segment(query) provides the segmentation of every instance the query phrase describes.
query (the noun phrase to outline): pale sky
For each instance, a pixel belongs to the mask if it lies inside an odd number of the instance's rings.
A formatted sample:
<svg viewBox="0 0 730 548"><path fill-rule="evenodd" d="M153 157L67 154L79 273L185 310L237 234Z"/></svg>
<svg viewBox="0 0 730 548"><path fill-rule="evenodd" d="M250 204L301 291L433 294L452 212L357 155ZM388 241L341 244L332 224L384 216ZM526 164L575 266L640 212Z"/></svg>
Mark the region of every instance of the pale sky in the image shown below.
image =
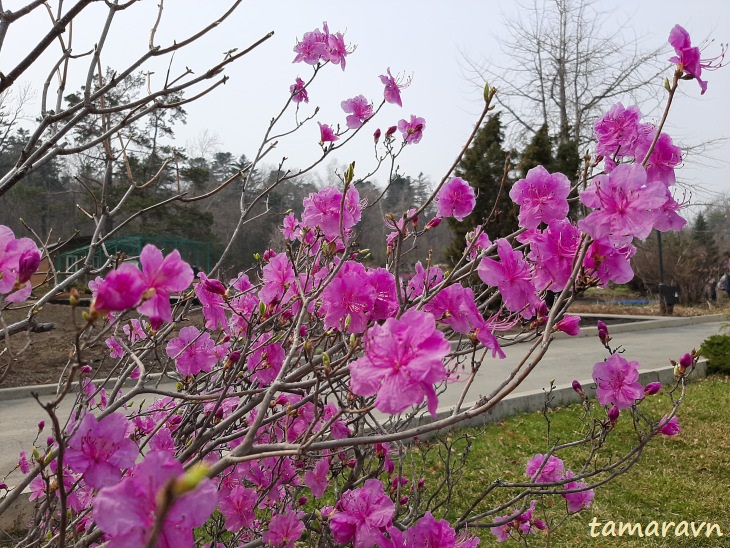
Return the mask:
<svg viewBox="0 0 730 548"><path fill-rule="evenodd" d="M172 65L174 73L188 66L198 74L222 58L222 53L233 48L242 49L273 29L275 36L226 70L230 81L197 103L186 106L189 124L176 128L179 144L190 142L205 130L220 137L220 150L253 157L270 119L287 100L289 87L298 75L306 79L312 69L306 64L292 64L295 39L327 21L331 32L345 31L346 42L358 47L347 59L347 70L328 65L309 89L310 103L303 108L306 115L321 107L316 120L345 126L340 101L362 94L378 105L384 89L378 78L386 69L413 77L411 86L403 92L403 108L388 104L352 146L337 157L340 164L356 159L359 173L373 165L372 133L377 126L384 129L413 114L427 119L422 142L403 153L398 162L403 172L415 176L422 171L434 181L439 180L451 164L481 110L481 92L464 78L462 51L475 58L488 57L501 64L507 63L498 46L500 36L504 36L503 19L520 8L512 1L469 0L449 2L429 0L350 2L331 0L249 0L219 28L188 52L177 53ZM611 13L607 30L614 31L628 23L631 33L640 37L646 50L663 46L674 23L686 27L696 45L708 38L716 39L705 51L705 57L720 51L719 43L730 43L730 17L727 0L620 0L603 2L596 6ZM676 142L692 144L730 136L730 67L703 75L709 83L708 92L700 98L697 82L686 82L665 128ZM120 14L102 63L114 67L124 66L146 49L157 3L150 0L134 12ZM172 38L182 39L204 21L211 20L228 5L223 0L167 0L156 42L166 45ZM730 192L727 176L730 142L725 142L709 153L719 161L689 156L678 178L691 183L699 183L716 192ZM311 122L291 138L283 139L266 161L272 165L286 155L289 167L300 167L319 155L317 122ZM34 44L34 35L48 19L40 11L10 31L0 58L0 70L6 70L10 60ZM101 27L100 10L92 10L75 29L74 51L80 52L93 46ZM49 68L27 73L26 79L38 94ZM167 66L157 64L153 78L163 78ZM6 9L16 8L26 1L6 2ZM656 93L663 93L661 80L656 82ZM47 68L52 56L42 57ZM656 122L657 113L646 119ZM384 181L385 173L375 179Z"/></svg>

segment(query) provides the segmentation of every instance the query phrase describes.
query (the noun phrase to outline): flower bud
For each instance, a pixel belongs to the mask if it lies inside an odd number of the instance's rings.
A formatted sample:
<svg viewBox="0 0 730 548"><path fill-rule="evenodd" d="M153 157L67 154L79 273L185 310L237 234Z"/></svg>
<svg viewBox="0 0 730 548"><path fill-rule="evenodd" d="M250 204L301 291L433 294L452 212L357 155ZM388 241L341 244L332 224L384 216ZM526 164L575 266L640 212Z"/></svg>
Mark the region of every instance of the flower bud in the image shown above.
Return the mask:
<svg viewBox="0 0 730 548"><path fill-rule="evenodd" d="M376 129L373 135L375 144L377 144L378 143L381 136L381 129L379 128L377 129Z"/></svg>
<svg viewBox="0 0 730 548"><path fill-rule="evenodd" d="M305 496L301 496L298 500L298 506L303 506L308 502L308 498Z"/></svg>
<svg viewBox="0 0 730 548"><path fill-rule="evenodd" d="M424 231L427 231L431 229L435 228L441 223L442 219L441 217L435 217L428 221L424 228Z"/></svg>
<svg viewBox="0 0 730 548"><path fill-rule="evenodd" d="M420 490L424 488L425 484L425 478L421 477L420 479L419 477L417 484L417 488Z"/></svg>
<svg viewBox="0 0 730 548"><path fill-rule="evenodd" d="M399 504L402 506L406 505L408 503L409 499L409 497L407 496L402 496L399 500Z"/></svg>
<svg viewBox="0 0 730 548"><path fill-rule="evenodd" d="M647 396L653 395L659 392L661 388L661 383L656 381L647 384L644 389L644 393L646 397Z"/></svg>
<svg viewBox="0 0 730 548"><path fill-rule="evenodd" d="M69 302L71 306L75 306L79 303L80 299L80 295L78 290L76 288L72 288L69 293Z"/></svg>
<svg viewBox="0 0 730 548"><path fill-rule="evenodd" d="M572 383L572 387L577 394L583 399L587 398L580 382L578 380L574 380Z"/></svg>
<svg viewBox="0 0 730 548"><path fill-rule="evenodd" d="M605 323L599 320L597 323L598 333L599 338L602 344L606 345L611 339L609 335L608 329Z"/></svg>
<svg viewBox="0 0 730 548"><path fill-rule="evenodd" d="M81 367L80 372L81 375L87 375L91 373L92 371L92 367L88 364Z"/></svg>
<svg viewBox="0 0 730 548"><path fill-rule="evenodd" d="M43 430L45 425L45 423L42 419L38 424L38 431L39 435Z"/></svg>
<svg viewBox="0 0 730 548"><path fill-rule="evenodd" d="M8 487L6 483L0 482L0 490L4 490L7 491L8 489Z"/></svg>
<svg viewBox="0 0 730 548"><path fill-rule="evenodd" d="M679 362L681 367L686 368L691 367L693 362L692 357L690 353L686 353L680 358L680 362Z"/></svg>
<svg viewBox="0 0 730 548"><path fill-rule="evenodd" d="M390 137L396 132L397 128L397 126L392 126L388 128L385 135L386 139Z"/></svg>
<svg viewBox="0 0 730 548"><path fill-rule="evenodd" d="M620 414L620 411L618 407L614 405L610 408L608 412L608 416L611 426L615 426L616 423Z"/></svg>
<svg viewBox="0 0 730 548"><path fill-rule="evenodd" d="M222 296L226 294L226 289L222 282L216 279L212 279L208 278L203 283L204 289L214 294L220 295Z"/></svg>
<svg viewBox="0 0 730 548"><path fill-rule="evenodd" d="M269 262L275 255L276 257L276 253L273 249L268 249L264 252L263 257L263 261L265 262Z"/></svg>

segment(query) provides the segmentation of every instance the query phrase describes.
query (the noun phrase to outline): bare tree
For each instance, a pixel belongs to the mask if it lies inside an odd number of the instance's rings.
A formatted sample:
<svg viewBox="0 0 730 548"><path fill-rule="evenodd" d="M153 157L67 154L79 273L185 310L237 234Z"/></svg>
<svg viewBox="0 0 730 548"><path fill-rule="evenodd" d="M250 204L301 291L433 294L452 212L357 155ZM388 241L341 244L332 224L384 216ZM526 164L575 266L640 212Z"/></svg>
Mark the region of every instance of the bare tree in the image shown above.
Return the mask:
<svg viewBox="0 0 730 548"><path fill-rule="evenodd" d="M648 84L654 81L659 73L655 63L660 49L643 51L637 37L626 41L625 32L627 25L618 25L615 31L606 30L616 26L608 24L607 14L598 11L592 0L534 0L527 4L520 4L519 14L505 22L508 38L500 40L501 50L509 64L503 64L495 58L473 59L466 56L467 77L481 87L485 81L501 90L496 99L517 124L521 136L528 138L546 123L557 140L558 147L572 141L581 149L592 137L589 123L606 103L636 96Z"/></svg>

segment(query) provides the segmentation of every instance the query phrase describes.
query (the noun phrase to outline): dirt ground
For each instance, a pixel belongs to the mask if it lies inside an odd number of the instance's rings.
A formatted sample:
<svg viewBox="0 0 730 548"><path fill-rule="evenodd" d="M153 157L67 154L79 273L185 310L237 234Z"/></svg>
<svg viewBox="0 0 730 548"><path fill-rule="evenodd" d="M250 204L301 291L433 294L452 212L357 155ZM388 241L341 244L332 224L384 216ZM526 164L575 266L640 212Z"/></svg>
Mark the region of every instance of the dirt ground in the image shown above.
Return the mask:
<svg viewBox="0 0 730 548"><path fill-rule="evenodd" d="M41 333L20 333L10 338L10 353L6 349L5 341L0 342L0 377L6 366L10 367L8 374L0 384L1 388L53 383L57 382L67 364L77 329L74 325L71 306L62 304L46 304L38 315L38 322L52 322L55 326L52 331ZM659 304L633 305L612 304L609 300L597 300L593 294L588 298L577 300L571 308L571 313L650 315L659 316ZM96 346L86 351L83 358L101 374L109 371L114 362L108 358L103 359L108 350L102 339ZM674 316L690 316L707 314L730 313L730 305L726 300L719 305L687 307L676 305L674 309ZM26 308L18 310L6 310L2 312L2 318L6 325L24 319L27 313ZM81 314L85 308L80 307L76 309L77 323L82 325ZM201 323L198 313L190 318L193 324Z"/></svg>

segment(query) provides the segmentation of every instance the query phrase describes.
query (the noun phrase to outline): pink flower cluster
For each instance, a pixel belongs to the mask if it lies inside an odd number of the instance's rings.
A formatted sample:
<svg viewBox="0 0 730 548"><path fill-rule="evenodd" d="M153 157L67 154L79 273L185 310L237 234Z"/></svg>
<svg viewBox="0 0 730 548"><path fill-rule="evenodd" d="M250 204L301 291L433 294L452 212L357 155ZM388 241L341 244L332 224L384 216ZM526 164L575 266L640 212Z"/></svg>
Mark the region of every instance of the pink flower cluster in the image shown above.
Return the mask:
<svg viewBox="0 0 730 548"><path fill-rule="evenodd" d="M0 296L6 294L5 299L10 302L23 302L29 297L32 289L30 282L31 276L36 273L41 261L41 252L32 240L28 238L16 239L12 231L4 225L0 225Z"/></svg>
<svg viewBox="0 0 730 548"><path fill-rule="evenodd" d="M346 57L350 53L344 43L344 37L342 33L330 33L327 23L323 22L323 32L318 28L313 31L305 33L302 39L297 42L293 50L297 54L293 62L302 62L312 65L316 65L321 62L330 62L335 65L340 65L343 71L346 65Z"/></svg>

